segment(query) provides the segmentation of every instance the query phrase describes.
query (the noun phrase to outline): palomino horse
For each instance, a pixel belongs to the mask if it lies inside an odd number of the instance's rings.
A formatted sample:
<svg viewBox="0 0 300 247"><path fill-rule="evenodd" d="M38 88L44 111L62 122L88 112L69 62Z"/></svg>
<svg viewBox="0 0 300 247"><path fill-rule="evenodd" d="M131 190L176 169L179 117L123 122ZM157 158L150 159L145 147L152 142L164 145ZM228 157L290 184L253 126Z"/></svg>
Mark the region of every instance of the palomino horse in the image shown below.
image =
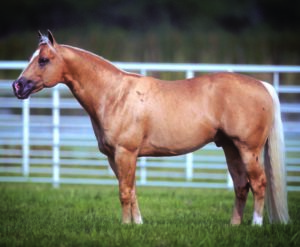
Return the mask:
<svg viewBox="0 0 300 247"><path fill-rule="evenodd" d="M138 205L135 186L135 174L137 158L141 156L170 156L184 154L198 149L210 142L214 142L224 150L229 170L234 183L235 201L231 223L240 225L249 189L254 194L254 203L253 224L262 225L265 194L270 222L287 223L289 220L285 176L284 153L283 145L284 141L278 96L271 85L246 76L233 73L216 73L195 78L170 82L125 72L117 68L109 62L98 56L78 48L58 44L49 30L47 37L40 34L40 42L27 67L13 84L14 93L20 99L27 99L32 93L55 86L59 82L66 84L89 115L98 142L99 150L106 155L119 183L119 195L122 208L122 223L143 223ZM265 168L262 167L262 153L265 147L264 158Z"/></svg>

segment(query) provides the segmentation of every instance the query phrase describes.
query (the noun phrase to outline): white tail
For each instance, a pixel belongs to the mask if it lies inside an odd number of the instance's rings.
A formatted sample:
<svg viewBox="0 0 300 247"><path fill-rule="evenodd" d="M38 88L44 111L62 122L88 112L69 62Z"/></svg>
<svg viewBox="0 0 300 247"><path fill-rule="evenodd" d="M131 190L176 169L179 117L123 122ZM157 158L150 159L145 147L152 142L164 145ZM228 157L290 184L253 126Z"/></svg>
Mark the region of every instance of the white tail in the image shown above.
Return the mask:
<svg viewBox="0 0 300 247"><path fill-rule="evenodd" d="M274 113L274 120L265 148L264 157L265 171L267 179L266 200L266 206L270 222L273 223L288 223L289 219L287 200L286 181L285 158L284 135L283 131L283 127L281 118L280 105L279 99L275 90L270 84L263 82L264 85L267 89L273 99Z"/></svg>

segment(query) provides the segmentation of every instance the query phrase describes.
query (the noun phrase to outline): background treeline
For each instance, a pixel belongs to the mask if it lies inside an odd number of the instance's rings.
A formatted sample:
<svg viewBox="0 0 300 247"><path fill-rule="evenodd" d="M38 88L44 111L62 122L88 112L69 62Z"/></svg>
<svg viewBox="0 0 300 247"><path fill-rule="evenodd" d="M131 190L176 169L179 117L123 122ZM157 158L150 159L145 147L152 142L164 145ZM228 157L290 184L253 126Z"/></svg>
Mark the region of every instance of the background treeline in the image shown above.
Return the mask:
<svg viewBox="0 0 300 247"><path fill-rule="evenodd" d="M201 28L206 29L219 28L236 32L258 25L266 25L271 28L276 29L299 29L299 12L300 6L299 1L268 0L181 0L177 1L171 0L61 0L9 0L2 2L0 10L0 19L1 35L17 30L37 28L43 28L44 26L65 28L67 26L74 26L96 22L102 23L103 26L110 27L118 26L127 30L136 30L141 31L161 25L170 25L177 28Z"/></svg>
<svg viewBox="0 0 300 247"><path fill-rule="evenodd" d="M299 15L300 1L264 0L185 0L181 1L167 0L94 0L75 1L67 0L10 0L1 4L0 13L0 60L23 59L28 58L36 46L35 30L51 29L59 42L72 44L95 52L111 60L126 61L220 63L248 63L271 64L299 64L300 56L300 20Z"/></svg>

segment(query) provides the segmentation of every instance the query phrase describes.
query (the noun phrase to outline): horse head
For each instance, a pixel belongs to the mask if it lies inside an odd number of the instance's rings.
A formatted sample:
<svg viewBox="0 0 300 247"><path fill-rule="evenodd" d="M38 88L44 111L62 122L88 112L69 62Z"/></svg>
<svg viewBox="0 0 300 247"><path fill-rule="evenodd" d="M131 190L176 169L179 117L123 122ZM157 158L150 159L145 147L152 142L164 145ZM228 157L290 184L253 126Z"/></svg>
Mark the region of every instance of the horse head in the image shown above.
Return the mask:
<svg viewBox="0 0 300 247"><path fill-rule="evenodd" d="M38 48L33 54L27 66L21 74L18 79L13 82L13 89L16 97L20 99L24 99L28 98L31 94L39 91L43 89L55 86L58 82L62 81L63 75L63 65L64 61L58 51L59 46L56 42L51 32L48 29L48 36L43 36L39 31L39 43Z"/></svg>

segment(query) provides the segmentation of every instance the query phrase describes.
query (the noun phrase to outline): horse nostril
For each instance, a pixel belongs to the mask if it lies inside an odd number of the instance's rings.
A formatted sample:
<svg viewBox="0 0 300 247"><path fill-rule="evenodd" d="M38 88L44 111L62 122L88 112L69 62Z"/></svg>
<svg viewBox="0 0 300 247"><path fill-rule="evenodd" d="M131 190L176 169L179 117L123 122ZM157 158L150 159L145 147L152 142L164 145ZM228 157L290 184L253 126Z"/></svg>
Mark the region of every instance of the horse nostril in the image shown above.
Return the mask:
<svg viewBox="0 0 300 247"><path fill-rule="evenodd" d="M17 90L21 90L23 88L23 84L21 82L17 82L15 85L15 86Z"/></svg>

